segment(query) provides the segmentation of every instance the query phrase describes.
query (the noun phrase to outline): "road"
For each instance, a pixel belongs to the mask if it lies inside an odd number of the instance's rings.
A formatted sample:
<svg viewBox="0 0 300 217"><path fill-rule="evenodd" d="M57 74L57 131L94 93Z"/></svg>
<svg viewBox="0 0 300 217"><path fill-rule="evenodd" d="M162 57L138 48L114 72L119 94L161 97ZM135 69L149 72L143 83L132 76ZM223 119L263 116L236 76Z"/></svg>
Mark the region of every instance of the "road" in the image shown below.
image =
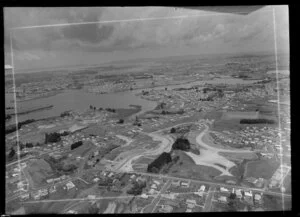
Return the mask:
<svg viewBox="0 0 300 217"><path fill-rule="evenodd" d="M159 174L146 173L140 172L131 172L133 173L147 176L151 176L157 178L164 178L174 180L187 181L191 181L195 183L203 184L207 184L211 186L217 186L215 187L221 186L229 188L234 188L248 190L246 191L250 190L264 193L265 194L277 196L291 197L291 195L287 194L277 193L279 192L266 191L262 189L256 188L244 187L236 185L232 185L220 183L205 181L198 180L185 178L175 177Z"/></svg>
<svg viewBox="0 0 300 217"><path fill-rule="evenodd" d="M153 208L151 212L149 213L153 213L155 209L161 198L161 194L165 194L164 193L168 188L170 186L171 182L172 181L168 180L167 181L160 191L159 192L159 193L154 199L151 204L153 205Z"/></svg>
<svg viewBox="0 0 300 217"><path fill-rule="evenodd" d="M217 187L213 186L211 187L210 187L206 198L204 207L203 211L206 212L210 212L211 210L212 201L216 188Z"/></svg>

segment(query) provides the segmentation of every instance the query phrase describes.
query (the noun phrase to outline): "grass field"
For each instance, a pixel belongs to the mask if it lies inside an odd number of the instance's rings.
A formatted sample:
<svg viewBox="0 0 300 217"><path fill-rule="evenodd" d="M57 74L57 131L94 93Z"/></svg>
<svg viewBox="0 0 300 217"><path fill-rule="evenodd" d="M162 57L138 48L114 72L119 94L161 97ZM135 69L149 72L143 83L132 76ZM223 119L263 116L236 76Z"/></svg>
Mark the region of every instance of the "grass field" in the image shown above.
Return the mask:
<svg viewBox="0 0 300 217"><path fill-rule="evenodd" d="M26 168L28 168L28 172L31 177L31 181L32 179L34 183L34 186L39 186L37 185L43 184L43 183L47 177L49 177L53 174L50 166L46 161L42 160L38 160L34 162L29 166Z"/></svg>
<svg viewBox="0 0 300 217"><path fill-rule="evenodd" d="M187 178L199 179L204 180L213 180L213 178L221 174L222 173L218 170L212 167L201 165L196 165L191 157L188 156L188 155L181 151L177 151L177 153L180 157L179 161L174 165L173 165L169 171L169 175Z"/></svg>
<svg viewBox="0 0 300 217"><path fill-rule="evenodd" d="M254 153L233 153L223 152L219 152L219 154L229 159L235 159L240 160L244 159L253 160L258 158L256 154Z"/></svg>
<svg viewBox="0 0 300 217"><path fill-rule="evenodd" d="M268 159L266 160L262 160L251 162L248 163L246 167L245 173L245 177L249 177L260 178L270 179L279 166L279 162L276 161L272 159Z"/></svg>
<svg viewBox="0 0 300 217"><path fill-rule="evenodd" d="M82 157L86 155L91 149L96 147L93 143L89 142L84 142L82 145L77 148L72 150L71 152L73 155L82 156Z"/></svg>
<svg viewBox="0 0 300 217"><path fill-rule="evenodd" d="M222 132L223 130L227 130L238 131L246 127L244 125L239 125L239 120L218 120L214 122L212 129L215 131Z"/></svg>

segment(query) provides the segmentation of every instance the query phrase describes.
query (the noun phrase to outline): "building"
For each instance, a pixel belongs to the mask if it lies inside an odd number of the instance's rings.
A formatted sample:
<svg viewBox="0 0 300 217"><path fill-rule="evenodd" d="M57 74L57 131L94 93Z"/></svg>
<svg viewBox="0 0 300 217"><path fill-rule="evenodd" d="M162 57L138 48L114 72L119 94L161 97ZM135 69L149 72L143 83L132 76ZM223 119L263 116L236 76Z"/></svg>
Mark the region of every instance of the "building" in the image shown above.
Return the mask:
<svg viewBox="0 0 300 217"><path fill-rule="evenodd" d="M74 183L70 181L70 183L69 181L66 185L68 191L69 190L75 187Z"/></svg>
<svg viewBox="0 0 300 217"><path fill-rule="evenodd" d="M173 211L173 207L169 205L162 205L162 206L159 211L161 212L168 213L172 212Z"/></svg>
<svg viewBox="0 0 300 217"><path fill-rule="evenodd" d="M244 197L245 201L246 201L251 204L253 203L253 196L252 191L247 192L246 190L245 193Z"/></svg>
<svg viewBox="0 0 300 217"><path fill-rule="evenodd" d="M181 186L183 187L187 187L188 189L189 185L189 182L181 182Z"/></svg>
<svg viewBox="0 0 300 217"><path fill-rule="evenodd" d="M49 193L55 193L56 191L56 186L54 184L51 188L50 186Z"/></svg>
<svg viewBox="0 0 300 217"><path fill-rule="evenodd" d="M199 190L200 191L205 191L206 187L203 185L202 185Z"/></svg>
<svg viewBox="0 0 300 217"><path fill-rule="evenodd" d="M95 199L96 197L96 195L88 195L87 198L90 199Z"/></svg>
<svg viewBox="0 0 300 217"><path fill-rule="evenodd" d="M229 190L227 188L221 187L220 190L222 193L229 193Z"/></svg>
<svg viewBox="0 0 300 217"><path fill-rule="evenodd" d="M147 196L144 192L142 195L141 193L141 198L147 199L148 198L148 194Z"/></svg>
<svg viewBox="0 0 300 217"><path fill-rule="evenodd" d="M262 202L262 195L260 194L255 194L254 197L255 202L261 204Z"/></svg>
<svg viewBox="0 0 300 217"><path fill-rule="evenodd" d="M220 196L218 199L218 201L222 203L226 203L227 201L227 197L223 196Z"/></svg>
<svg viewBox="0 0 300 217"><path fill-rule="evenodd" d="M29 193L25 193L25 194L20 195L20 200L23 201L29 199L30 196Z"/></svg>
<svg viewBox="0 0 300 217"><path fill-rule="evenodd" d="M55 180L53 179L47 179L46 181L47 183L51 183Z"/></svg>
<svg viewBox="0 0 300 217"><path fill-rule="evenodd" d="M39 200L41 196L39 191L37 192L33 192L31 196L32 196L34 200Z"/></svg>
<svg viewBox="0 0 300 217"><path fill-rule="evenodd" d="M153 181L156 185L160 185L160 182L156 180L153 180Z"/></svg>
<svg viewBox="0 0 300 217"><path fill-rule="evenodd" d="M77 214L78 212L74 210L71 210L67 211L67 214Z"/></svg>
<svg viewBox="0 0 300 217"><path fill-rule="evenodd" d="M192 199L188 199L187 198L186 203L191 204L196 204L196 200Z"/></svg>
<svg viewBox="0 0 300 217"><path fill-rule="evenodd" d="M93 183L94 181L95 183L99 181L100 179L97 177L93 179Z"/></svg>
<svg viewBox="0 0 300 217"><path fill-rule="evenodd" d="M242 190L240 189L238 189L235 191L237 198L241 199L242 197Z"/></svg>
<svg viewBox="0 0 300 217"><path fill-rule="evenodd" d="M153 185L152 183L151 188L156 189L157 189L157 187L154 183Z"/></svg>
<svg viewBox="0 0 300 217"><path fill-rule="evenodd" d="M39 192L40 196L44 196L48 195L48 189L40 189Z"/></svg>
<svg viewBox="0 0 300 217"><path fill-rule="evenodd" d="M197 191L199 192L194 192L194 194L199 196L202 197L203 197L204 193L203 191Z"/></svg>

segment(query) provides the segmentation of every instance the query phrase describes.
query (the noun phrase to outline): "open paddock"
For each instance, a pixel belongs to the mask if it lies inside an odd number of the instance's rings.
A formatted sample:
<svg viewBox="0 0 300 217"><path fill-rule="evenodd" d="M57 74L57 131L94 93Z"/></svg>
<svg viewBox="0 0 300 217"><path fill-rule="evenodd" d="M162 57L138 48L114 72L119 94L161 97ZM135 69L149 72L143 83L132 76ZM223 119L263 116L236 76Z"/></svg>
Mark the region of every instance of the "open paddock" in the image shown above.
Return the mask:
<svg viewBox="0 0 300 217"><path fill-rule="evenodd" d="M242 159L246 159L251 160L258 159L258 156L254 153L249 152L241 153L238 152L234 153L223 152L219 152L219 154L227 158L232 159L238 159L236 160Z"/></svg>
<svg viewBox="0 0 300 217"><path fill-rule="evenodd" d="M280 163L273 159L267 159L265 160L260 160L252 162L247 163L244 176L247 177L261 178L270 179L279 166Z"/></svg>

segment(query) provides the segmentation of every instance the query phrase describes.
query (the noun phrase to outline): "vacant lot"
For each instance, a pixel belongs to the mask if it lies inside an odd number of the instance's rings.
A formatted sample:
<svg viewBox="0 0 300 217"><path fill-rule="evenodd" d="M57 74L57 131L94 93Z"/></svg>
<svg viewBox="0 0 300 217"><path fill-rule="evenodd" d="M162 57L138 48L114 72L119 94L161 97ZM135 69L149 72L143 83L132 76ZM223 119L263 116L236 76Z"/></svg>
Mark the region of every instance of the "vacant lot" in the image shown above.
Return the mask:
<svg viewBox="0 0 300 217"><path fill-rule="evenodd" d="M71 153L74 155L81 156L83 157L84 156L93 148L96 147L93 143L89 142L84 142L82 145L77 148L73 149Z"/></svg>
<svg viewBox="0 0 300 217"><path fill-rule="evenodd" d="M181 151L177 151L177 152L180 157L179 161L169 170L169 174L173 176L196 179L205 180L213 180L213 178L221 174L222 173L218 170L212 167L201 165L196 165L192 159L192 158L188 156L188 155Z"/></svg>
<svg viewBox="0 0 300 217"><path fill-rule="evenodd" d="M43 184L43 183L47 177L51 176L53 174L50 166L46 161L42 160L37 160L27 167L29 175L31 176L31 180L33 180L34 184L34 186L39 186L37 185Z"/></svg>
<svg viewBox="0 0 300 217"><path fill-rule="evenodd" d="M262 160L251 162L248 163L246 167L245 173L245 177L249 177L260 178L270 179L279 166L279 162L276 161L272 159L268 159L266 160Z"/></svg>
<svg viewBox="0 0 300 217"><path fill-rule="evenodd" d="M253 159L253 160L258 158L256 154L254 153L233 153L223 152L219 152L219 154L229 159L238 159L236 160L249 159L249 160Z"/></svg>

